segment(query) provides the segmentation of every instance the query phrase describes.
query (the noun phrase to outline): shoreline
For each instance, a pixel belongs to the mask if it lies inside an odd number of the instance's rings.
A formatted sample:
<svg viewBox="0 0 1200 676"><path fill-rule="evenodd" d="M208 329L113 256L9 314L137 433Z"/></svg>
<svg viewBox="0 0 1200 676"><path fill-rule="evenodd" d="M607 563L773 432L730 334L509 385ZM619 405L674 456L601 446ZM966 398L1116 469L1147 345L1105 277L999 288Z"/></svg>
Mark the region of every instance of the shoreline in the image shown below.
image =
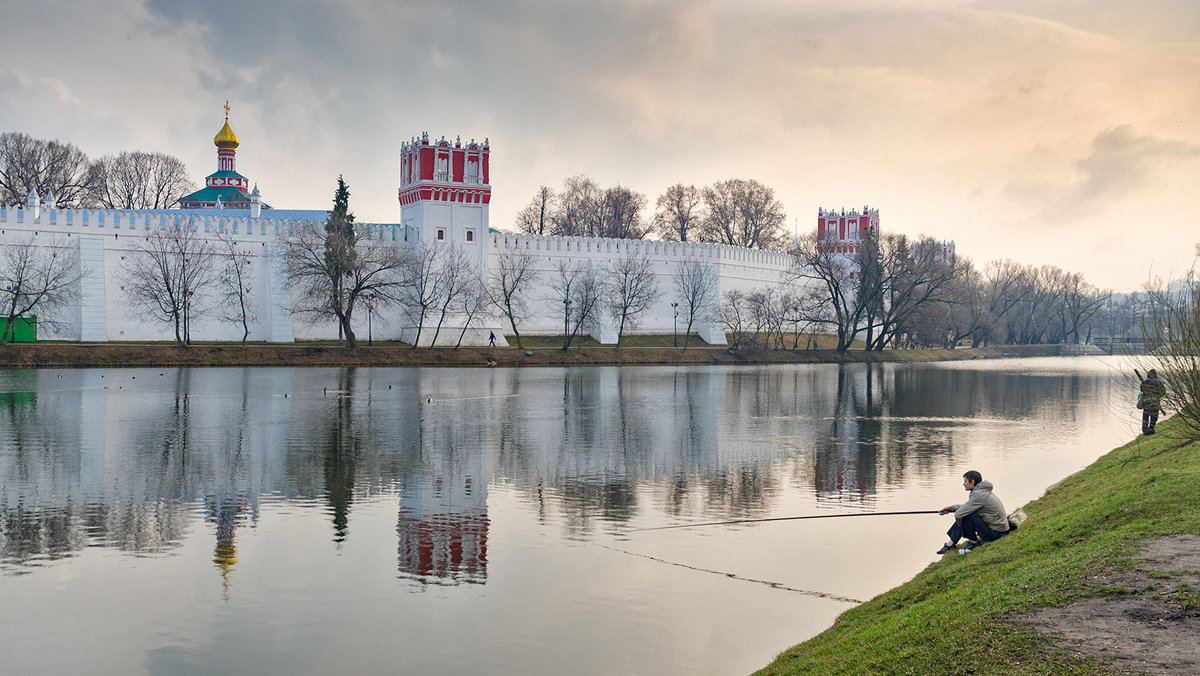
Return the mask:
<svg viewBox="0 0 1200 676"><path fill-rule="evenodd" d="M1138 436L1048 488L1041 497L1021 507L1029 518L1014 535L987 544L965 557L951 555L939 558L905 582L839 615L831 627L779 654L755 676L900 673L1010 673L1027 670L1047 675L1128 673L1193 674L1200 661L1200 559L1200 510L1194 500L1194 485L1200 475L1200 442L1193 441L1178 418L1160 421L1158 436ZM973 642L969 654L963 652L965 636Z"/></svg>
<svg viewBox="0 0 1200 676"><path fill-rule="evenodd" d="M1061 345L1003 346L977 348L889 350L878 352L855 349L844 352L828 349L735 351L709 346L683 348L587 346L566 351L553 347L518 348L512 347L413 348L401 344L361 345L353 350L334 343L262 344L195 344L184 348L173 344L124 343L37 343L0 345L0 363L6 368L188 367L300 367L313 366L416 367L485 367L743 365L914 362L1053 356L1064 354Z"/></svg>

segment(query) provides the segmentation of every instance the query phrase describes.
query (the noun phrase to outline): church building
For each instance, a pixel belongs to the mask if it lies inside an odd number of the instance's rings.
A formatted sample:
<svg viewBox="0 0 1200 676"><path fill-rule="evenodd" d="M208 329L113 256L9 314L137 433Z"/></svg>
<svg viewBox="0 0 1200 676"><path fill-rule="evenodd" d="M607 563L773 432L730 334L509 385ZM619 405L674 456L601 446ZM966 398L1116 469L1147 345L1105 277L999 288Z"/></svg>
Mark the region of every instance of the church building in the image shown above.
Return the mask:
<svg viewBox="0 0 1200 676"><path fill-rule="evenodd" d="M256 204L258 208L271 209L269 205L259 204L259 193L256 185L251 193L249 180L237 172L235 166L236 149L240 145L240 141L229 125L229 106L227 101L225 105L225 121L223 126L214 138L214 143L217 148L218 170L207 176L205 188L180 198L179 207L185 209L221 208L242 209L250 209Z"/></svg>

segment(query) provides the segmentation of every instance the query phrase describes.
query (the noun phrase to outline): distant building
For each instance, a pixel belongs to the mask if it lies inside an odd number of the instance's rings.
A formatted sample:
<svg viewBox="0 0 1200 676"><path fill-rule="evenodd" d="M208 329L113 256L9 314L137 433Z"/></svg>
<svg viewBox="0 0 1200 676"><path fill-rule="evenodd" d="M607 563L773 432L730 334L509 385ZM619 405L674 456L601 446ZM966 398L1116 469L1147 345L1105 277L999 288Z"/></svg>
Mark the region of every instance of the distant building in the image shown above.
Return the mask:
<svg viewBox="0 0 1200 676"><path fill-rule="evenodd" d="M861 213L853 209L848 213L843 209L839 212L835 210L826 210L822 208L818 209L817 230L818 249L825 253L856 254L861 248L862 243L866 237L877 237L879 232L879 211L865 206Z"/></svg>
<svg viewBox="0 0 1200 676"><path fill-rule="evenodd" d="M861 212L851 209L848 213L845 209L837 210L819 208L817 223L817 244L820 251L831 254L855 255L860 251L863 243L869 238L880 236L880 223L879 210L865 206ZM955 242L947 240L938 242L926 242L914 241L911 245L911 255L915 258L920 254L930 255L944 263L952 263L955 259Z"/></svg>
<svg viewBox="0 0 1200 676"><path fill-rule="evenodd" d="M183 209L225 208L251 210L253 217L258 217L258 209L272 207L260 203L257 185L250 193L250 181L236 171L235 164L236 149L240 145L240 141L229 125L229 106L227 101L225 107L225 121L223 126L214 138L214 144L217 148L218 167L216 172L206 177L206 187L181 198L178 205Z"/></svg>

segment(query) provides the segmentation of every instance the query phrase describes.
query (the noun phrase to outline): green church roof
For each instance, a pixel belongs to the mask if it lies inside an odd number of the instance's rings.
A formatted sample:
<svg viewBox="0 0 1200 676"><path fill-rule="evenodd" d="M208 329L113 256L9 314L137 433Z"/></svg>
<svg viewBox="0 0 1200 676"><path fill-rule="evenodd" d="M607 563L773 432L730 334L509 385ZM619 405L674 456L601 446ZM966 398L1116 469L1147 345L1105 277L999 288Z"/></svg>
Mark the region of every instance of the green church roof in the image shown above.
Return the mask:
<svg viewBox="0 0 1200 676"><path fill-rule="evenodd" d="M250 202L249 194L235 187L229 186L217 188L209 186L179 199L180 205L194 202L215 203L219 196L222 203L241 202Z"/></svg>

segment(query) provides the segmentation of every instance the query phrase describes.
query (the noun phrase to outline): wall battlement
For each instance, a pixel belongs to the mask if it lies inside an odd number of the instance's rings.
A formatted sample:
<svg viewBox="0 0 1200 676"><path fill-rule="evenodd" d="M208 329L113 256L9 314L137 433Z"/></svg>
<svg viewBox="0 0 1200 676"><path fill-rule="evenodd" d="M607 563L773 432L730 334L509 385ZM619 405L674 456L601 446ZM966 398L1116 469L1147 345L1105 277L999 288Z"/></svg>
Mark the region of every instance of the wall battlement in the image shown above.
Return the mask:
<svg viewBox="0 0 1200 676"><path fill-rule="evenodd" d="M788 253L745 248L713 243L682 242L651 240L637 240L521 234L495 232L490 235L494 251L524 250L561 255L599 255L603 257L617 257L630 254L673 261L686 260L699 260L717 263L754 264L769 267L785 268L791 266L792 258Z"/></svg>
<svg viewBox="0 0 1200 676"><path fill-rule="evenodd" d="M250 217L247 210L228 210L228 216L219 210L137 210L37 208L0 206L0 228L43 231L57 233L99 234L100 230L113 231L149 231L156 228L178 228L188 226L210 232L228 231L251 238L256 237L271 239L324 225L325 218L294 218ZM356 228L370 238L403 241L403 226L395 224L357 223Z"/></svg>

